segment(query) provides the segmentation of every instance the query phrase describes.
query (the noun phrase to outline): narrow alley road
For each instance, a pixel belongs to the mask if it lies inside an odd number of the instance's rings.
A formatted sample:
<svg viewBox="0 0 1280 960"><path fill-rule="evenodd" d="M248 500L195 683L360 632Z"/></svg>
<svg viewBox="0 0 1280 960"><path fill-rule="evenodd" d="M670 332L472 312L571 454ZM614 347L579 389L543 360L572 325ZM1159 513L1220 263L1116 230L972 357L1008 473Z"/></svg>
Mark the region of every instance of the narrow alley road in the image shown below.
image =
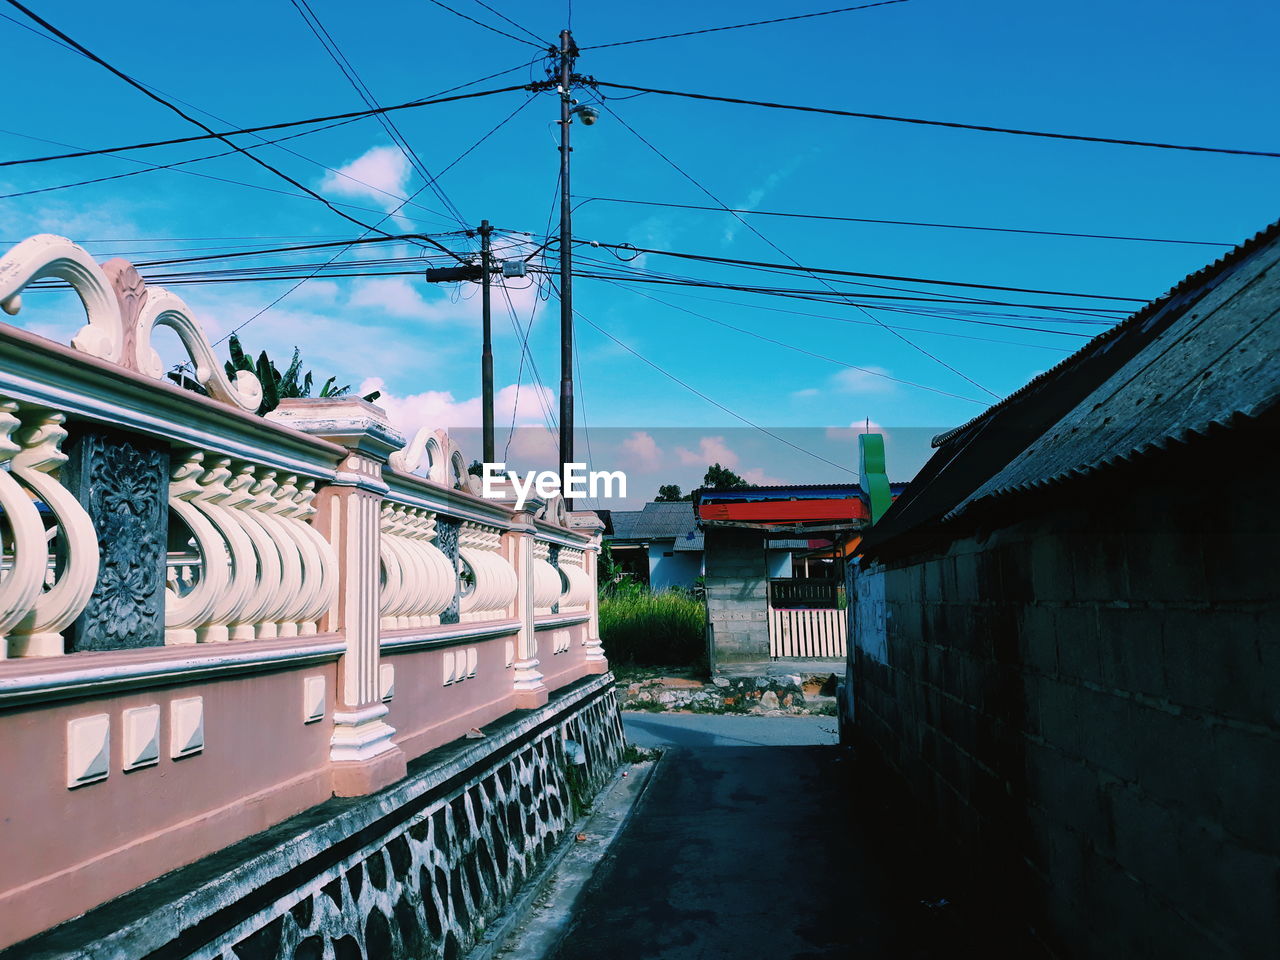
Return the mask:
<svg viewBox="0 0 1280 960"><path fill-rule="evenodd" d="M894 895L855 815L851 798L854 786L851 754L833 743L834 719L624 714L629 739L641 745L661 745L666 751L631 819L590 882L573 925L553 956L558 960L698 960L928 957L915 943L925 907Z"/></svg>

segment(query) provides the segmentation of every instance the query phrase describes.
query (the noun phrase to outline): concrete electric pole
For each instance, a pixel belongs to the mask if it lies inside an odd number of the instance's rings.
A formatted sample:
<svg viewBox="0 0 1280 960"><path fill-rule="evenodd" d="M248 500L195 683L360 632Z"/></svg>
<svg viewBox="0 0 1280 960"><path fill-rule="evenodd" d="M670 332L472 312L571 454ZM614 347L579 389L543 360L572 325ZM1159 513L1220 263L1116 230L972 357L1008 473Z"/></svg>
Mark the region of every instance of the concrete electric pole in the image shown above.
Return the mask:
<svg viewBox="0 0 1280 960"><path fill-rule="evenodd" d="M571 97L572 68L578 52L570 31L566 29L560 33L559 81L561 138L560 149L560 196L561 200L560 251L561 369L559 423L559 457L561 466L574 462L573 325L572 284L572 253L570 161L570 126L572 118ZM566 500L566 507L571 508L572 504Z"/></svg>

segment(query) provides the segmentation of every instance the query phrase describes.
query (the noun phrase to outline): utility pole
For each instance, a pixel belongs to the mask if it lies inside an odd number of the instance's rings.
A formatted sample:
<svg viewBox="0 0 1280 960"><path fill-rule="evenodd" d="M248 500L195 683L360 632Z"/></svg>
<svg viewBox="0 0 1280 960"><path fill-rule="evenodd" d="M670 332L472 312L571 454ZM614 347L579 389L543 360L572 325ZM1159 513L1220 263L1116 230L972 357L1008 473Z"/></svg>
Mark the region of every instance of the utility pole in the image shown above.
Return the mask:
<svg viewBox="0 0 1280 960"><path fill-rule="evenodd" d="M572 253L570 167L571 80L573 64L578 52L570 31L566 29L560 32L560 114L561 136L560 189L561 199L560 243L561 368L559 425L561 466L574 462L573 329L572 285ZM572 502L566 499L566 507L572 509Z"/></svg>
<svg viewBox="0 0 1280 960"><path fill-rule="evenodd" d="M491 333L491 267L490 244L491 225L487 219L482 221L479 230L481 238L482 316L482 374L483 458L485 463L495 463L493 364Z"/></svg>

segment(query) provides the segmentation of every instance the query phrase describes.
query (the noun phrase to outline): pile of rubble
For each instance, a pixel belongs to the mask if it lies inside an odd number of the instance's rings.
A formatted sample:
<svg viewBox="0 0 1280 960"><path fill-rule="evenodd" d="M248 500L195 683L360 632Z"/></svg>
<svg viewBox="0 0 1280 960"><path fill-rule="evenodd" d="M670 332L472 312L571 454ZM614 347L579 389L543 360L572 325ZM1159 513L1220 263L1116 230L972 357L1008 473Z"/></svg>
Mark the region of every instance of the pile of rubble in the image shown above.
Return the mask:
<svg viewBox="0 0 1280 960"><path fill-rule="evenodd" d="M679 677L660 676L619 684L618 692L623 710L684 711L699 713L742 713L774 715L834 714L834 677L792 674L775 676L717 676L709 682Z"/></svg>

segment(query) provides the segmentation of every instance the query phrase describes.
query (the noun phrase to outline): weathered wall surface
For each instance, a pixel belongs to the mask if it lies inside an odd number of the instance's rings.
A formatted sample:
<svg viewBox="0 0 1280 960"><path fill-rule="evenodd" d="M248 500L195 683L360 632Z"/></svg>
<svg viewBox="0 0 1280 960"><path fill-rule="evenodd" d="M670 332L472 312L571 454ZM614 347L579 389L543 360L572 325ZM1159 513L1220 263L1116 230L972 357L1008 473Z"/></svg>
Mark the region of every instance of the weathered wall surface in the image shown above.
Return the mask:
<svg viewBox="0 0 1280 960"><path fill-rule="evenodd" d="M555 694L544 708L514 713L488 728L486 740L457 742L411 763L409 778L377 794L353 800L333 799L289 821L0 954L0 959L153 957L241 960L388 960L461 957L559 841L577 817L581 803L595 794L617 768L623 741L611 675L591 677ZM566 739L583 745L588 764L575 768L567 754Z"/></svg>
<svg viewBox="0 0 1280 960"><path fill-rule="evenodd" d="M769 645L767 614L768 583L765 554L760 532L708 528L705 537L706 589L710 660L713 668L718 664L769 660Z"/></svg>
<svg viewBox="0 0 1280 960"><path fill-rule="evenodd" d="M1280 566L1280 523L1272 499L1275 481L1244 455L1212 476L1173 467L1129 477L1122 486L1086 488L1045 515L953 543L946 554L883 567L884 634L869 610L855 651L855 707L859 740L906 783L922 820L952 839L1008 915L1024 915L1051 951L1063 956L1272 957L1280 935L1280 644L1276 576ZM855 595L879 599L880 584Z"/></svg>

